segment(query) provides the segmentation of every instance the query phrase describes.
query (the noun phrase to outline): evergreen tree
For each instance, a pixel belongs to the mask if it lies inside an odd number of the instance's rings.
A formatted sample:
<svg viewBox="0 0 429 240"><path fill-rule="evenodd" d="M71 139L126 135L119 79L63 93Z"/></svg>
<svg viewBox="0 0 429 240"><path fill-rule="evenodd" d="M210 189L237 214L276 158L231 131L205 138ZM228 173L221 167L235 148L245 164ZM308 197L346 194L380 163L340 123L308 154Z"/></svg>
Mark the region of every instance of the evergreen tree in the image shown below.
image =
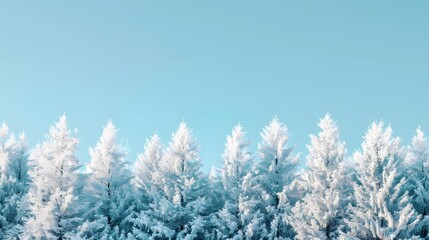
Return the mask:
<svg viewBox="0 0 429 240"><path fill-rule="evenodd" d="M130 181L132 177L130 169L127 168L128 163L125 159L128 151L121 145L116 143L117 134L118 130L110 120L104 128L101 136L95 147L90 149L91 160L88 166L89 174L85 191L85 198L88 202L88 208L84 216L86 220L79 228L78 236L87 239L117 239L125 236L131 232L132 225L130 221L133 213L133 194L131 190Z"/></svg>
<svg viewBox="0 0 429 240"><path fill-rule="evenodd" d="M138 189L137 197L139 204L137 211L136 217L132 220L134 224L133 231L133 236L137 239L146 239L153 238L155 239L170 238L174 235L174 231L165 226L164 219L158 218L157 211L160 201L165 200L165 195L163 190L165 182L165 174L161 166L163 159L164 153L159 136L155 134L150 139L146 141L144 153L139 155L135 164L135 184Z"/></svg>
<svg viewBox="0 0 429 240"><path fill-rule="evenodd" d="M208 184L207 203L207 209L209 209L210 214L208 226L206 228L207 234L206 238L211 239L221 239L226 238L225 233L225 219L220 214L221 210L225 205L225 199L224 197L226 193L223 186L221 174L221 169L212 166L212 168L209 174Z"/></svg>
<svg viewBox="0 0 429 240"><path fill-rule="evenodd" d="M32 182L27 198L28 202L29 210L28 214L21 237L23 239L60 239L69 238L79 222L79 208L77 204L77 198L74 187L78 177L78 170L80 166L75 154L77 149L78 139L72 136L71 131L67 128L66 116L62 115L57 123L49 129L49 133L45 142L39 145L31 152L30 157L32 167L29 172Z"/></svg>
<svg viewBox="0 0 429 240"><path fill-rule="evenodd" d="M420 222L416 226L414 230L417 235L423 239L429 239L429 159L427 139L422 130L418 128L415 135L412 140L412 146L407 156L408 170L407 175L409 178L409 189L411 192L413 206L417 214L420 218Z"/></svg>
<svg viewBox="0 0 429 240"><path fill-rule="evenodd" d="M365 136L362 145L362 152L357 152L354 156L354 160L357 172L357 181L354 185L354 198L356 205L351 207L351 214L350 219L346 219L350 229L345 237L351 239L402 239L411 237L412 231L417 222L414 211L408 196L408 192L404 191L405 178L402 178L398 173L398 169L402 167L404 156L404 152L398 137L392 137L392 129L389 127L385 129L382 122L372 124Z"/></svg>
<svg viewBox="0 0 429 240"><path fill-rule="evenodd" d="M140 191L140 197L146 204L154 199L146 199L158 197L163 191L163 175L161 167L161 163L164 153L162 145L159 136L155 134L150 139L146 141L144 153L139 155L135 164L134 173L135 175L134 182L136 186Z"/></svg>
<svg viewBox="0 0 429 240"><path fill-rule="evenodd" d="M22 212L21 208L23 197L28 191L29 178L28 173L28 160L26 142L24 134L21 134L17 140L13 134L9 134L9 128L4 122L0 128L0 214L0 238L16 238L18 235L18 230L22 223Z"/></svg>
<svg viewBox="0 0 429 240"><path fill-rule="evenodd" d="M239 203L242 190L242 186L245 175L250 171L251 165L251 157L248 148L250 142L246 139L245 134L246 134L240 124L233 128L231 135L227 136L227 141L225 145L225 150L223 154L223 166L221 170L221 176L224 193L225 205L217 214L220 221L219 225L219 229L222 233L222 238L230 238L243 239L243 233L239 210Z"/></svg>
<svg viewBox="0 0 429 240"><path fill-rule="evenodd" d="M211 210L207 208L207 202L206 198L207 190L207 179L201 171L201 163L198 154L198 146L191 132L183 121L177 130L174 134L165 155L162 166L164 170L165 185L164 190L165 198L160 200L153 208L153 214L164 221L164 225L175 232L173 238L180 239L199 239L205 237L206 233L204 228L208 223L208 218Z"/></svg>
<svg viewBox="0 0 429 240"><path fill-rule="evenodd" d="M320 120L319 126L322 131L316 136L310 134L310 144L307 146L309 153L307 157L307 169L302 178L303 189L308 191L302 200L296 204L292 211L291 223L295 230L297 239L336 239L339 235L339 229L342 225L342 219L344 216L343 210L347 206L346 197L344 189L346 180L342 164L345 152L345 144L340 140L338 127L328 114Z"/></svg>
<svg viewBox="0 0 429 240"><path fill-rule="evenodd" d="M290 203L286 196L288 196L290 185L295 176L295 168L298 162L298 157L291 154L293 149L287 146L287 142L289 137L286 127L275 117L269 125L264 128L261 134L263 140L259 147L260 160L255 163L251 172L244 178L242 186L243 191L243 195L240 200L240 212L242 221L245 228L245 234L248 239L258 239L262 238L277 239L291 237L292 235L291 229L285 217L285 213L290 210Z"/></svg>

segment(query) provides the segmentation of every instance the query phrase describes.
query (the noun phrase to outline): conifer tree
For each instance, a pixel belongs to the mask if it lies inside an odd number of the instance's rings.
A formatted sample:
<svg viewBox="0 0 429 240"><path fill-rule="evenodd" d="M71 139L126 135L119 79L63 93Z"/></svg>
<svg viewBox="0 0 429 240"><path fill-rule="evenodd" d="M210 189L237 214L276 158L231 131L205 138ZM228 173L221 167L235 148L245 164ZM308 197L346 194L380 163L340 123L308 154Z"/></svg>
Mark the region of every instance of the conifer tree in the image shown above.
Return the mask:
<svg viewBox="0 0 429 240"><path fill-rule="evenodd" d="M131 190L130 181L132 177L130 169L127 167L128 163L125 159L127 152L126 148L116 142L118 130L110 120L104 128L101 136L95 147L90 149L91 160L88 167L89 173L86 187L84 193L84 197L88 202L87 210L84 215L86 221L79 227L78 236L82 238L97 239L101 239L109 237L115 239L126 236L131 232L132 226L131 219L133 212L133 194Z"/></svg>
<svg viewBox="0 0 429 240"><path fill-rule="evenodd" d="M244 193L240 201L240 212L242 221L245 228L245 234L247 239L257 239L262 238L277 239L291 237L292 231L287 220L285 218L286 211L290 211L291 206L287 198L290 185L295 176L295 170L299 157L292 155L293 148L287 146L287 142L289 138L286 126L275 117L269 125L264 128L261 134L263 141L258 145L260 158L254 165L252 171L244 177L242 188Z"/></svg>
<svg viewBox="0 0 429 240"><path fill-rule="evenodd" d="M422 130L418 128L415 135L412 140L412 145L407 155L408 171L404 177L408 177L409 189L411 191L412 201L415 210L420 219L419 223L414 228L416 235L423 239L429 238L429 159L427 139Z"/></svg>
<svg viewBox="0 0 429 240"><path fill-rule="evenodd" d="M404 159L404 151L400 144L399 138L392 136L392 128L384 128L383 123L374 122L370 127L365 136L362 145L362 151L355 154L354 158L357 174L357 180L354 184L354 195L355 205L351 207L351 214L350 219L345 219L350 228L345 237L351 239L399 239L410 238L417 221L414 211L409 199L408 192L403 190L406 179L398 174Z"/></svg>
<svg viewBox="0 0 429 240"><path fill-rule="evenodd" d="M240 199L242 195L242 187L244 178L251 168L251 156L248 149L250 142L246 138L245 134L246 134L240 124L233 128L231 135L227 136L227 141L225 145L225 150L223 154L223 165L221 171L221 175L224 194L225 205L217 214L220 221L219 224L220 231L222 232L222 238L234 238L242 239L244 235L243 231L243 227L241 222L239 209Z"/></svg>
<svg viewBox="0 0 429 240"><path fill-rule="evenodd" d="M27 196L28 204L28 213L21 237L23 239L62 239L69 238L79 222L79 207L77 204L77 197L75 189L75 185L78 178L78 170L80 167L78 160L75 155L77 149L78 139L73 136L67 125L66 116L62 115L57 123L51 127L45 141L41 144L37 145L30 155L30 159L32 167L29 172L32 182Z"/></svg>
<svg viewBox="0 0 429 240"><path fill-rule="evenodd" d="M25 135L21 133L18 139L15 138L13 134L9 134L9 128L4 122L0 128L0 214L0 238L16 238L18 235L18 230L22 223L22 211L21 207L24 195L27 194L29 181L28 170L28 159Z"/></svg>
<svg viewBox="0 0 429 240"><path fill-rule="evenodd" d="M343 211L347 206L345 186L346 178L342 164L344 160L345 148L345 144L340 140L338 127L328 114L318 122L321 130L317 136L310 135L310 143L307 147L309 154L307 157L307 170L304 172L301 183L307 191L303 199L296 204L292 211L291 219L291 223L295 230L297 239L337 239L339 235L341 226L343 225L342 219L344 215Z"/></svg>
<svg viewBox="0 0 429 240"><path fill-rule="evenodd" d="M165 182L165 173L162 168L162 163L164 155L164 151L159 136L155 134L149 139L146 142L143 154L139 154L135 165L135 185L137 188L137 198L140 206L136 208L136 216L132 220L134 224L133 229L133 237L137 239L147 239L152 238L157 239L166 238L170 238L174 235L174 231L165 226L164 219L158 217L158 211L159 203L163 200L165 200L164 188Z"/></svg>
<svg viewBox="0 0 429 240"><path fill-rule="evenodd" d="M147 204L154 199L146 199L149 198L155 198L162 194L163 190L163 175L161 167L164 151L162 146L160 137L156 134L146 141L146 142L143 154L139 154L134 168L134 173L135 175L134 182L139 191L140 198Z"/></svg>
<svg viewBox="0 0 429 240"><path fill-rule="evenodd" d="M174 134L165 155L163 163L163 169L165 169L165 186L164 190L165 198L158 202L154 210L156 215L163 219L166 226L175 232L173 238L182 239L195 239L204 238L206 233L204 228L208 223L207 221L211 210L206 208L207 204L206 193L207 195L207 178L201 171L201 161L198 155L198 146L191 132L183 121L177 130Z"/></svg>
<svg viewBox="0 0 429 240"><path fill-rule="evenodd" d="M208 180L207 203L207 208L210 215L208 219L209 222L206 228L207 234L206 238L211 239L220 239L225 238L225 219L219 214L224 207L225 203L225 199L224 197L226 193L223 187L222 179L221 174L221 169L212 166L211 170L209 173Z"/></svg>

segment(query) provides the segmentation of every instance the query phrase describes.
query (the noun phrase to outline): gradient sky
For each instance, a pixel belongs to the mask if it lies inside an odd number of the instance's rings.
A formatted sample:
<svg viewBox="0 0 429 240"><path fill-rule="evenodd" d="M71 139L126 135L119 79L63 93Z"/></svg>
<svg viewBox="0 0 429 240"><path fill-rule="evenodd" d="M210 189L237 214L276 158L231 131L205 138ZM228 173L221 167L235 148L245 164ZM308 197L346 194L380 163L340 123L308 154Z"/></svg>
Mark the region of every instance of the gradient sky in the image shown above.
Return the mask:
<svg viewBox="0 0 429 240"><path fill-rule="evenodd" d="M226 136L239 121L252 139L253 152L260 140L259 131L276 115L287 125L291 133L290 143L305 156L309 133L318 133L317 120L329 111L337 122L351 154L359 146L363 135L371 121L382 119L393 127L394 132L408 144L418 124L429 134L428 88L429 83L429 1L238 1L234 0L216 1L40 1L0 0L0 119L5 120L13 131L25 130L31 147L43 140L48 128L64 111L68 116L70 127L78 129L80 141L78 156L83 163L89 162L88 147L95 145L107 120L111 118L120 130L119 137L131 149L129 160L134 161L138 152L142 152L145 140L156 131L166 144L182 119L188 122L202 147L201 156L206 170L213 165L219 166Z"/></svg>

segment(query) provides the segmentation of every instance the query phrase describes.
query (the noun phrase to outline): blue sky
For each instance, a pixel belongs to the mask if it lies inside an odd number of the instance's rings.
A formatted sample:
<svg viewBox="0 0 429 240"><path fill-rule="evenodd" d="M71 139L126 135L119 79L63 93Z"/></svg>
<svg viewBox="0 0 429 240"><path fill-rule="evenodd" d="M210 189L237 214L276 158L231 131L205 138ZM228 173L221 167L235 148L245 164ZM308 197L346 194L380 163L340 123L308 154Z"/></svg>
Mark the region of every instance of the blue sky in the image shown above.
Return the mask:
<svg viewBox="0 0 429 240"><path fill-rule="evenodd" d="M41 142L50 125L64 112L68 115L70 126L78 129L80 140L79 157L84 164L89 160L88 147L95 144L107 119L112 119L120 130L119 136L131 150L129 160L134 161L137 153L142 151L145 139L157 131L166 144L181 120L188 122L202 147L201 155L206 170L212 165L219 165L226 135L240 121L253 141L252 148L256 150L260 130L276 115L287 125L291 133L290 143L305 155L309 133L317 133L317 120L329 111L340 126L342 135L350 152L359 147L363 135L372 120L385 120L407 144L418 125L429 133L428 89L429 85L429 1L156 1L2 1L0 5L0 119L4 119L15 132L25 130L31 146Z"/></svg>

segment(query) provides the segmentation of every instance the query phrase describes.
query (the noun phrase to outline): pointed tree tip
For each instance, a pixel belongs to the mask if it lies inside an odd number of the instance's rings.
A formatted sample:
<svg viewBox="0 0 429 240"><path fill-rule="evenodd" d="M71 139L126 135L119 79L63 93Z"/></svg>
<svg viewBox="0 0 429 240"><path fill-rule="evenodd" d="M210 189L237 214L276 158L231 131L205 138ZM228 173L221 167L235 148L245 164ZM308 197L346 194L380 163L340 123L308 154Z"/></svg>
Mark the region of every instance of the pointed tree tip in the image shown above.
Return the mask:
<svg viewBox="0 0 429 240"><path fill-rule="evenodd" d="M115 125L112 119L111 118L109 119L108 120L106 124L106 126L115 126Z"/></svg>
<svg viewBox="0 0 429 240"><path fill-rule="evenodd" d="M240 122L234 126L234 131L241 131L243 128Z"/></svg>
<svg viewBox="0 0 429 240"><path fill-rule="evenodd" d="M67 116L65 112L59 116L59 120L61 121L65 121L67 118Z"/></svg>
<svg viewBox="0 0 429 240"><path fill-rule="evenodd" d="M154 141L160 141L161 139L159 135L155 132L151 137L151 140Z"/></svg>
<svg viewBox="0 0 429 240"><path fill-rule="evenodd" d="M61 115L60 116L58 120L55 124L56 127L60 129L67 129L67 117L65 113L64 113Z"/></svg>
<svg viewBox="0 0 429 240"><path fill-rule="evenodd" d="M384 121L382 119L378 121L374 119L371 123L370 127L371 129L378 128L383 128L384 126Z"/></svg>
<svg viewBox="0 0 429 240"><path fill-rule="evenodd" d="M1 137L5 137L8 133L9 132L9 128L7 124L3 121L2 125L0 127L0 133Z"/></svg>
<svg viewBox="0 0 429 240"><path fill-rule="evenodd" d="M326 119L332 119L332 116L330 112L328 112L330 111L326 112L323 118Z"/></svg>
<svg viewBox="0 0 429 240"><path fill-rule="evenodd" d="M273 121L279 122L279 118L277 114L275 114L272 120Z"/></svg>
<svg viewBox="0 0 429 240"><path fill-rule="evenodd" d="M188 130L188 125L183 119L179 124L178 130Z"/></svg>
<svg viewBox="0 0 429 240"><path fill-rule="evenodd" d="M280 122L279 118L276 116L273 117L273 118L268 125L268 126L265 127L269 128L273 128L273 127L277 128L278 126L282 126L283 124L284 123Z"/></svg>
<svg viewBox="0 0 429 240"><path fill-rule="evenodd" d="M114 130L115 132L116 128L116 127L114 123L111 119L109 119L106 124L104 128L106 130Z"/></svg>
<svg viewBox="0 0 429 240"><path fill-rule="evenodd" d="M423 134L424 133L423 130L422 130L420 125L418 125L416 129L416 133L420 133Z"/></svg>
<svg viewBox="0 0 429 240"><path fill-rule="evenodd" d="M415 136L422 138L425 138L426 137L424 132L423 131L419 125L416 130L416 132Z"/></svg>
<svg viewBox="0 0 429 240"><path fill-rule="evenodd" d="M26 137L26 135L24 131L23 131L19 134L19 138L22 140L24 140Z"/></svg>

